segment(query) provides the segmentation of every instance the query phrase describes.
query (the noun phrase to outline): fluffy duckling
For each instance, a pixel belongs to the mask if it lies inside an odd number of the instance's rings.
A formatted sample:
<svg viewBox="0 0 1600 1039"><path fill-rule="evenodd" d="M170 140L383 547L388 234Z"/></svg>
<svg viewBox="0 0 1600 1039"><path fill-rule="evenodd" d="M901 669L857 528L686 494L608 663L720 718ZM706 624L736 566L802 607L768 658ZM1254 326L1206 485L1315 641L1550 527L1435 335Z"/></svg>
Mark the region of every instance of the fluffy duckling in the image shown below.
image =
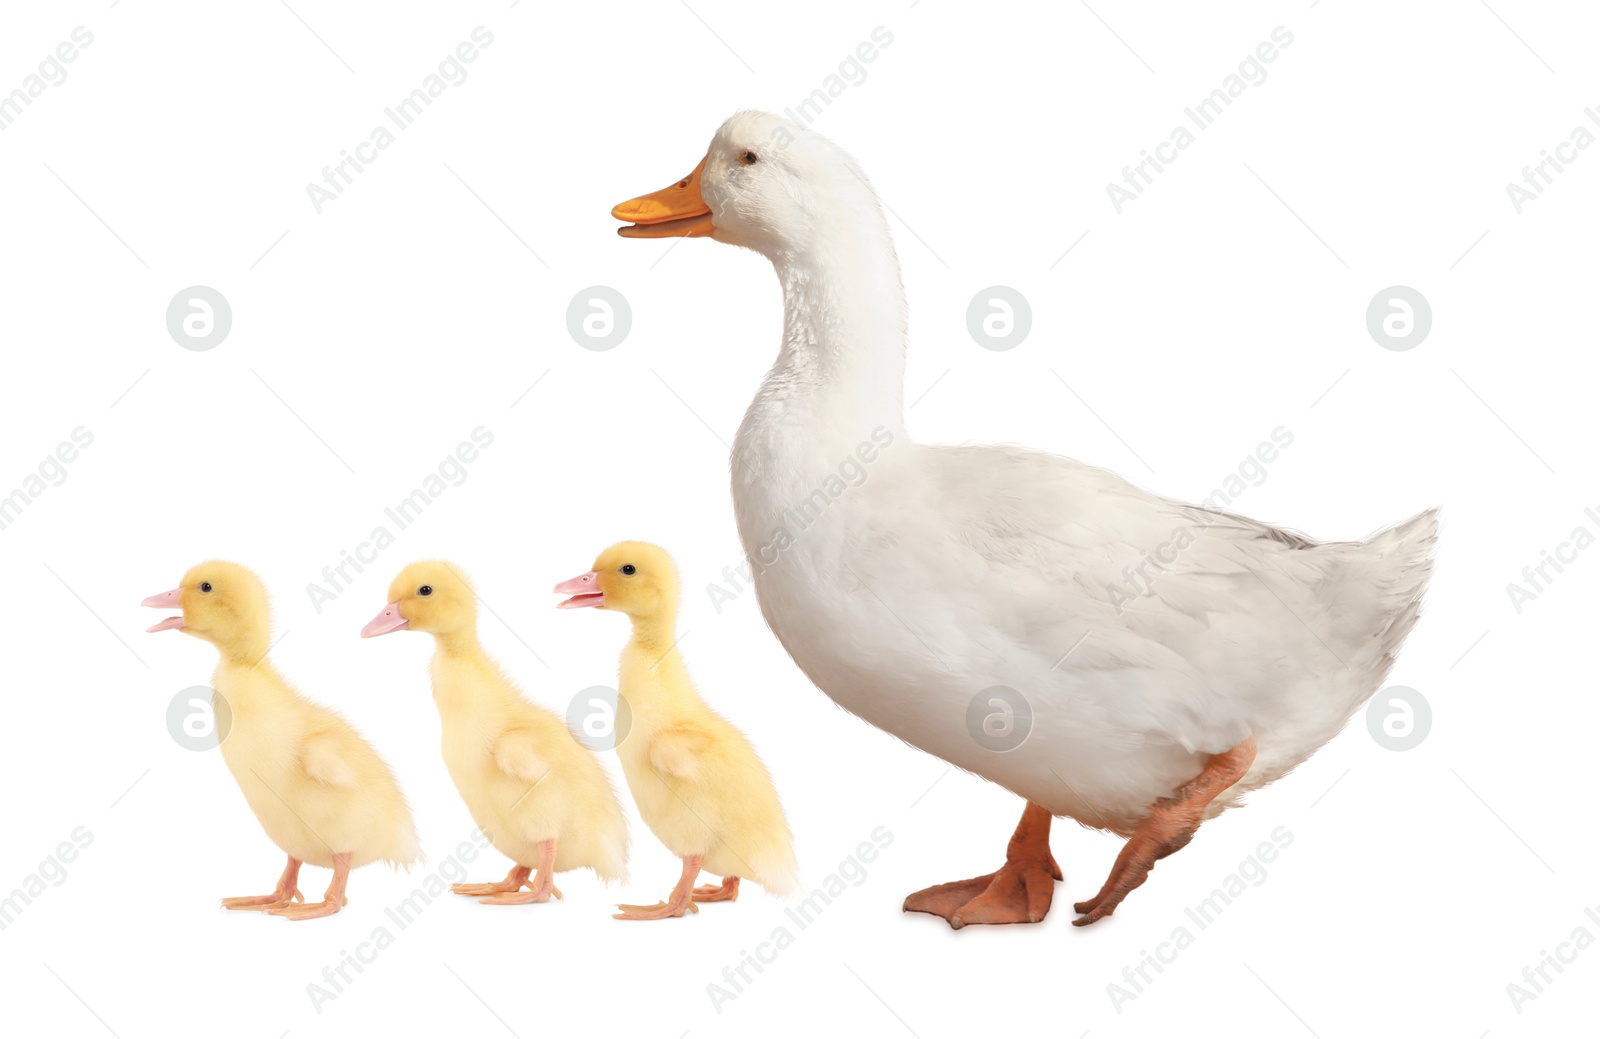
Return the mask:
<svg viewBox="0 0 1600 1039"><path fill-rule="evenodd" d="M226 709L231 724L219 749L267 836L289 856L286 867L272 894L222 899L224 908L259 910L295 920L329 916L348 903L345 894L349 871L374 861L408 867L423 859L408 804L387 764L341 715L303 698L268 662L270 611L263 584L253 572L236 563L211 561L189 569L176 589L144 599L143 606L182 611L152 626L149 631L178 630L214 644L221 658L213 679L219 718ZM302 863L333 869L333 879L321 903L305 904L296 884Z"/></svg>
<svg viewBox="0 0 1600 1039"><path fill-rule="evenodd" d="M652 906L622 905L616 919L653 920L699 912L695 902L736 900L741 878L752 879L774 894L791 894L799 884L792 837L769 773L746 737L701 700L677 651L674 634L679 584L675 563L661 547L638 542L622 542L602 552L590 572L556 585L554 592L571 595L559 608L592 607L620 611L632 620L633 633L621 656L619 692L631 710L632 724L617 748L627 781L644 821L668 849L683 860L682 875L668 900ZM701 869L723 877L719 885L693 886Z"/></svg>
<svg viewBox="0 0 1600 1039"><path fill-rule="evenodd" d="M360 632L364 638L407 629L433 634L436 648L431 665L432 688L441 719L443 756L454 783L481 831L515 864L503 881L485 884L454 884L454 893L483 897L482 904L505 905L540 903L563 896L553 883L554 873L589 867L606 882L625 879L628 844L626 823L616 793L595 756L577 742L561 717L525 699L484 651L477 640L475 593L467 580L450 563L431 561L411 564L396 577L389 590L389 605Z"/></svg>

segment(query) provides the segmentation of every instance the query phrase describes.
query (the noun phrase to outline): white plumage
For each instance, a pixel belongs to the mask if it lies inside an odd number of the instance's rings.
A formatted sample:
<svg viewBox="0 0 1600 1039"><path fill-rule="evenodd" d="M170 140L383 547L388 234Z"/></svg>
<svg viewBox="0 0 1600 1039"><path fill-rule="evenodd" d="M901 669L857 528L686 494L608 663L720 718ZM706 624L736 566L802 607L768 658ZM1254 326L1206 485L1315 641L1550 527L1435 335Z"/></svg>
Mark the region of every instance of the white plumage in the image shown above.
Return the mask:
<svg viewBox="0 0 1600 1039"><path fill-rule="evenodd" d="M898 263L883 209L857 165L832 143L779 117L747 111L720 128L701 167L678 187L617 207L631 238L693 232L754 249L773 261L784 293L785 319L781 352L746 415L734 446L733 500L765 618L799 666L835 702L905 741L1006 787L1049 812L1127 836L1214 759L1254 736L1254 760L1204 811L1212 816L1295 767L1336 734L1378 687L1418 615L1436 537L1437 515L1431 510L1362 542L1322 543L1242 517L1157 496L1097 467L1019 447L939 447L911 443L902 420L906 313ZM1031 730L1020 746L1000 752L973 738L968 707L996 685L1018 691L1032 712ZM1139 853L1145 864L1181 846L1193 828L1181 820ZM714 230L685 231L691 220L661 221L691 210L701 196ZM826 482L853 458L864 479ZM1130 586L1129 573L1153 555L1164 561Z"/></svg>
<svg viewBox="0 0 1600 1039"><path fill-rule="evenodd" d="M1437 526L1431 511L1362 543L1318 544L1262 524L1153 496L1107 471L1014 447L929 448L899 438L871 464L866 482L837 498L755 581L766 618L803 671L840 705L920 748L996 782L1056 814L1127 835L1153 804L1199 773L1206 760L1256 733L1258 748L1252 769L1208 810L1213 815L1298 765L1335 734L1379 685L1416 616ZM970 701L994 685L1016 689L1032 708L1032 731L1014 751L994 752L973 739L967 719ZM736 464L735 497L746 545L769 541L774 507L805 496L763 486ZM1194 532L1165 573L1150 571L1149 594L1133 597L1123 570L1182 530Z"/></svg>
<svg viewBox="0 0 1600 1039"><path fill-rule="evenodd" d="M807 676L840 705L924 750L986 777L1055 813L1126 835L1156 801L1196 775L1207 758L1257 734L1257 758L1241 781L1211 805L1210 815L1288 772L1336 734L1379 685L1417 616L1437 533L1433 510L1365 541L1323 544L1251 520L1159 497L1099 468L1020 447L938 447L911 443L901 418L906 308L892 238L875 195L854 163L828 140L795 127L789 148L766 147L778 117L745 112L724 124L712 146L701 186L720 239L748 245L772 258L784 289L786 314L783 348L739 430L732 469L734 502L764 614ZM1033 730L1019 748L1002 754L981 747L968 732L968 705L993 685L1017 689L1033 708ZM837 496L763 568L757 551L796 523L796 510L879 428L894 439L863 467L866 479ZM1165 573L1150 570L1149 594L1133 597L1125 571L1184 529L1194 534ZM759 148L755 167L716 161Z"/></svg>

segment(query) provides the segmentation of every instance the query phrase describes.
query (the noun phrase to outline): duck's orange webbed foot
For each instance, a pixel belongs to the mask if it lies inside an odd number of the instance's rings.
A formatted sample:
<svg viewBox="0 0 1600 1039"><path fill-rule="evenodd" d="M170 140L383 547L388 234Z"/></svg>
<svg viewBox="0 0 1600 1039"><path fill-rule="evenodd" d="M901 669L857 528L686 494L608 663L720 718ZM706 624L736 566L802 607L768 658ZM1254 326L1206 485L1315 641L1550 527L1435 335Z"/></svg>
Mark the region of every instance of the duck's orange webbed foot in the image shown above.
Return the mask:
<svg viewBox="0 0 1600 1039"><path fill-rule="evenodd" d="M1054 884L1064 876L1051 854L1048 842L1051 818L1047 810L1030 802L1008 846L1006 864L997 872L977 878L938 885L913 893L904 901L903 910L942 916L956 929L972 924L1035 923L1044 919L1052 902Z"/></svg>
<svg viewBox="0 0 1600 1039"><path fill-rule="evenodd" d="M233 910L251 910L269 912L289 905L294 902L303 902L304 898L297 886L298 871L301 865L301 861L290 857L284 873L280 877L274 892L268 895L228 897L221 899L222 908Z"/></svg>
<svg viewBox="0 0 1600 1039"><path fill-rule="evenodd" d="M1191 840L1212 800L1239 780L1253 762L1257 750L1253 734L1230 750L1212 757L1199 775L1172 795L1157 802L1129 839L1120 853L1107 880L1098 894L1089 900L1075 904L1074 910L1082 915L1073 921L1074 926L1085 926L1111 915L1126 895L1144 882L1156 861L1181 849Z"/></svg>

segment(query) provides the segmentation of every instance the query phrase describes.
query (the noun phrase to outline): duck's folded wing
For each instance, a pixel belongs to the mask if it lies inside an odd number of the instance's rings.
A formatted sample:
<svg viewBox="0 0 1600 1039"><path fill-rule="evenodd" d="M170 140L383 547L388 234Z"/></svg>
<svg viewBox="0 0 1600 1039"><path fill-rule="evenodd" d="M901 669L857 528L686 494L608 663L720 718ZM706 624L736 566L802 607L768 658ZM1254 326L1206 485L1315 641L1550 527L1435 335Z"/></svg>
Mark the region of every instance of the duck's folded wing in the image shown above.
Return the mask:
<svg viewBox="0 0 1600 1039"><path fill-rule="evenodd" d="M923 488L918 516L907 512L893 531L906 558L910 539L928 543L916 553L920 594L960 604L963 625L993 644L997 658L1032 656L1035 673L1062 682L1062 695L1095 689L1107 690L1101 704L1130 728L1171 727L1176 715L1196 722L1222 720L1227 733L1236 730L1238 711L1285 675L1297 656L1326 655L1328 667L1343 666L1322 633L1341 586L1342 551L1230 512L1168 499L1138 488L1115 474L1053 455L1012 447L940 448L939 478ZM894 587L893 575L878 573L875 587ZM904 616L918 617L914 602L907 601Z"/></svg>
<svg viewBox="0 0 1600 1039"><path fill-rule="evenodd" d="M1338 561L1335 555L1311 551L1320 545L1302 535L1217 508L1180 502L1145 491L1113 473L1053 455L1013 447L940 448L942 477L933 491L935 513L949 518L943 529L967 551L953 557L977 555L985 570L968 577L1008 591L1020 607L1058 615L1063 581L1074 587L1071 608L1107 625L1138 630L1142 622L1170 615L1203 623L1207 614L1241 610L1258 601L1269 602L1318 583L1319 573Z"/></svg>

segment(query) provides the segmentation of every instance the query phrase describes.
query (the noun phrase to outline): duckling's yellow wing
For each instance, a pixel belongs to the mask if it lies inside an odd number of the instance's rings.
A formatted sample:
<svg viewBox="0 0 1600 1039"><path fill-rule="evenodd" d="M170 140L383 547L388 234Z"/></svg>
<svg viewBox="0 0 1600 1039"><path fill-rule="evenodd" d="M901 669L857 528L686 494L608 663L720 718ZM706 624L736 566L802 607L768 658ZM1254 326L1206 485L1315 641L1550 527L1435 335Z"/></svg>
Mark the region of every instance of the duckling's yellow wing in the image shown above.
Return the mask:
<svg viewBox="0 0 1600 1039"><path fill-rule="evenodd" d="M354 788L357 783L357 771L344 754L340 739L331 735L311 735L302 743L301 758L302 766L307 774L324 785L347 789Z"/></svg>
<svg viewBox="0 0 1600 1039"><path fill-rule="evenodd" d="M691 782L698 781L702 772L702 757L715 741L710 734L696 729L674 728L660 731L652 738L649 751L649 760L657 771L667 776Z"/></svg>
<svg viewBox="0 0 1600 1039"><path fill-rule="evenodd" d="M511 728L502 733L495 743L493 750L494 761L502 771L530 783L537 783L549 773L551 767L536 750L537 742L535 734L524 728Z"/></svg>

